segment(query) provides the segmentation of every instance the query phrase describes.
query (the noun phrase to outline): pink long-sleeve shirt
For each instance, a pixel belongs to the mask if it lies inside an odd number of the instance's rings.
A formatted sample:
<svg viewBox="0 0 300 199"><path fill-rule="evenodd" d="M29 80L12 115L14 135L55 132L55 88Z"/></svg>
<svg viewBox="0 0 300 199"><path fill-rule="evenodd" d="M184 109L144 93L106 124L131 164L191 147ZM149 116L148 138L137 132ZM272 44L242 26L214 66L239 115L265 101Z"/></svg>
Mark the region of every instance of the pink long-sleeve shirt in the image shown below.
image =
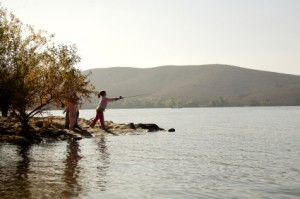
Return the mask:
<svg viewBox="0 0 300 199"><path fill-rule="evenodd" d="M113 98L101 97L101 99L97 107L97 111L98 110L104 111L106 109L108 102L116 101L117 98Z"/></svg>

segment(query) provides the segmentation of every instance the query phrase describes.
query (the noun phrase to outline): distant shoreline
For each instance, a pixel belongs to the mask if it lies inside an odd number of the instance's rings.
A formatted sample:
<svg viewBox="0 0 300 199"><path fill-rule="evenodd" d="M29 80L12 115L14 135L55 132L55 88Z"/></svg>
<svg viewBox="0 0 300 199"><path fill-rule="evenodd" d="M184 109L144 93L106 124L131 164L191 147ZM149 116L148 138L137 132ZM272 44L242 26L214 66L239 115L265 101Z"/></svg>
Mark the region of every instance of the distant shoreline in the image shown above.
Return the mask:
<svg viewBox="0 0 300 199"><path fill-rule="evenodd" d="M123 109L185 109L202 108L261 108L266 108L271 107L269 108L276 107L300 107L300 105L276 105L278 106L272 105L274 106L222 106L210 107L206 106L192 107L177 107L173 108L167 107L158 107L150 108L146 107L142 108L118 108L112 107L107 109L110 110L116 109L114 110ZM79 110L95 110L95 108L86 108L84 107ZM49 111L63 111L60 109L49 109L51 110L46 110ZM1 114L1 110L0 112Z"/></svg>

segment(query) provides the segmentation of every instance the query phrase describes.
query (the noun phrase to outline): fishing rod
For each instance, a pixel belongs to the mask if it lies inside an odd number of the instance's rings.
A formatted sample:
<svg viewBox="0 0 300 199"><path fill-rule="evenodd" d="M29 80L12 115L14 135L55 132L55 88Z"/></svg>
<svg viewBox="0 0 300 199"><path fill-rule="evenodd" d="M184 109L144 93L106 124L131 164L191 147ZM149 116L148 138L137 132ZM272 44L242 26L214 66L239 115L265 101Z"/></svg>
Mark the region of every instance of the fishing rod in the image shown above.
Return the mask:
<svg viewBox="0 0 300 199"><path fill-rule="evenodd" d="M131 98L136 97L149 95L155 93L153 92L149 93L147 93L135 95L129 96L122 96L122 98Z"/></svg>

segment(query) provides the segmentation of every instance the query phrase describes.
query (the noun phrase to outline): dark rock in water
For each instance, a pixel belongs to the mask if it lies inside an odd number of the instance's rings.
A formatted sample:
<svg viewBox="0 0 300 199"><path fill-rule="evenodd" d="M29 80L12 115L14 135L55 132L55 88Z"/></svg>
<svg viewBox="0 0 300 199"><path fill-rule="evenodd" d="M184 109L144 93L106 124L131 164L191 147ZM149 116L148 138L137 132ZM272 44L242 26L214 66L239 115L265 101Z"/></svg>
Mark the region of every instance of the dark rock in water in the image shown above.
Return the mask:
<svg viewBox="0 0 300 199"><path fill-rule="evenodd" d="M170 132L175 132L175 129L173 128L171 128L167 131Z"/></svg>
<svg viewBox="0 0 300 199"><path fill-rule="evenodd" d="M79 136L76 137L73 137L74 140L81 140L83 138Z"/></svg>
<svg viewBox="0 0 300 199"><path fill-rule="evenodd" d="M136 128L134 123L129 123L128 125L130 128L135 130Z"/></svg>
<svg viewBox="0 0 300 199"><path fill-rule="evenodd" d="M139 123L141 124L137 124L137 126L143 129L147 129L148 131L149 132L154 132L161 131L165 130L161 128L155 124L143 124Z"/></svg>
<svg viewBox="0 0 300 199"><path fill-rule="evenodd" d="M82 136L86 138L92 138L93 136L91 133L85 130L81 130L79 131L75 131L78 133Z"/></svg>

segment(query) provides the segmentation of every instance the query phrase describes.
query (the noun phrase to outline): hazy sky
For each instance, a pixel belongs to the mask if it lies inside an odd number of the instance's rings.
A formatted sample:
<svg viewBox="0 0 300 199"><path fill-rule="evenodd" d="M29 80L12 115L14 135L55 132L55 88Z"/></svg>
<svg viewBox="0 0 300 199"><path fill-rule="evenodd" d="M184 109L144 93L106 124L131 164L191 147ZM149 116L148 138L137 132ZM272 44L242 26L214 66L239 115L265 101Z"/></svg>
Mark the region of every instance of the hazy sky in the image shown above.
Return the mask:
<svg viewBox="0 0 300 199"><path fill-rule="evenodd" d="M3 6L16 15L25 23L55 34L57 43L77 44L82 61L79 67L83 69L120 66L141 67L153 67L163 65L196 65L221 63L262 70L273 71L300 75L300 0L0 0Z"/></svg>

